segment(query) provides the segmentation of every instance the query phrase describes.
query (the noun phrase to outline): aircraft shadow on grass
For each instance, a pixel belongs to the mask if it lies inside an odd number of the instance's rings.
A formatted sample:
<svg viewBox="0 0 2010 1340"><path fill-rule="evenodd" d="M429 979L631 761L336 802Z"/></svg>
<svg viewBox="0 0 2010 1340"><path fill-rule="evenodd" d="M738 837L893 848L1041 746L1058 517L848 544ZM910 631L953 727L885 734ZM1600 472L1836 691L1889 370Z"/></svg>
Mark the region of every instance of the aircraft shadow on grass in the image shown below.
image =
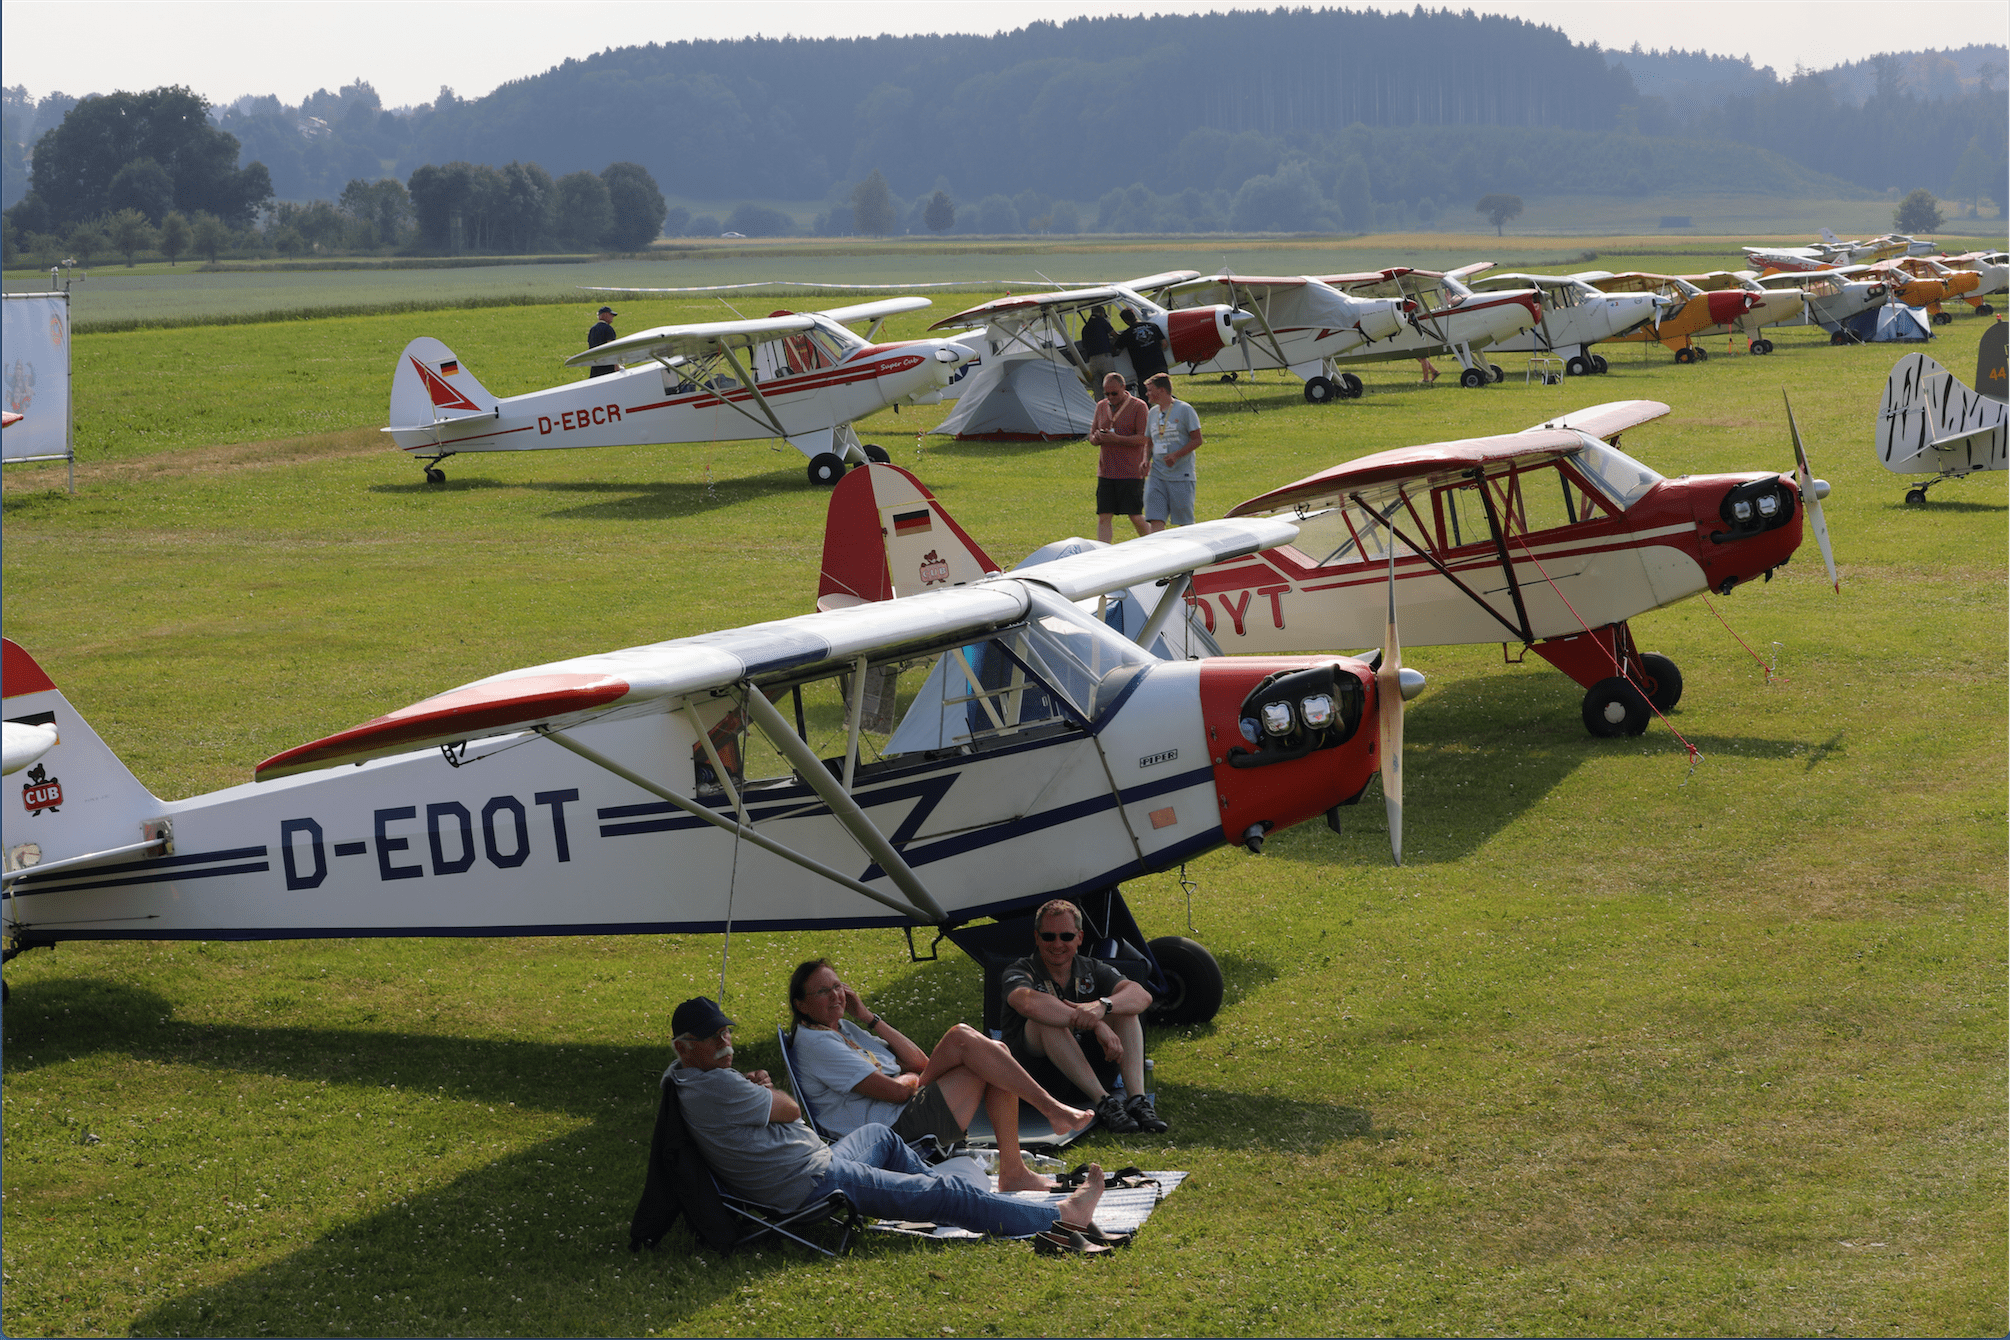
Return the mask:
<svg viewBox="0 0 2010 1340"><path fill-rule="evenodd" d="M825 492L806 485L794 471L777 471L762 475L738 476L712 484L701 481L528 481L458 476L441 486L422 483L374 484L370 491L391 496L446 495L456 491L525 491L546 493L570 501L578 500L577 505L557 507L545 514L550 519L599 520L666 520L703 515L721 509L742 506L779 493L798 492L823 497Z"/></svg>
<svg viewBox="0 0 2010 1340"><path fill-rule="evenodd" d="M334 1229L280 1260L151 1307L132 1320L137 1333L212 1332L260 1323L272 1332L381 1334L502 1325L523 1333L566 1333L580 1317L624 1308L604 1267L676 1276L654 1285L614 1327L640 1329L645 1305L653 1328L669 1327L739 1290L743 1271L760 1280L804 1254L770 1249L738 1256L730 1275L694 1258L699 1250L681 1220L655 1252L632 1257L622 1250L644 1175L661 1071L672 1056L667 1042L636 1045L537 1043L335 1028L204 1024L175 1020L170 1001L157 993L86 978L47 978L17 987L8 1011L9 1065L18 1075L82 1055L106 1052L160 1064L283 1076L289 1081L404 1091L420 1102L445 1079L450 1102L571 1116L580 1127L472 1169ZM1179 1116L1182 1147L1314 1149L1337 1140L1390 1138L1359 1108L1160 1083L1161 1103ZM252 1197L264 1177L254 1166L185 1174L231 1201ZM773 1039L750 1029L738 1048L741 1068L781 1070ZM406 1160L459 1155L477 1136L413 1136ZM474 1292L492 1300L487 1315L431 1313L428 1300ZM113 1134L96 1151L151 1182L146 1161L125 1159ZM874 1237L873 1251L943 1250L933 1244ZM332 1280L345 1296L342 1314L325 1310ZM334 1198L362 1188L346 1186L320 1194Z"/></svg>

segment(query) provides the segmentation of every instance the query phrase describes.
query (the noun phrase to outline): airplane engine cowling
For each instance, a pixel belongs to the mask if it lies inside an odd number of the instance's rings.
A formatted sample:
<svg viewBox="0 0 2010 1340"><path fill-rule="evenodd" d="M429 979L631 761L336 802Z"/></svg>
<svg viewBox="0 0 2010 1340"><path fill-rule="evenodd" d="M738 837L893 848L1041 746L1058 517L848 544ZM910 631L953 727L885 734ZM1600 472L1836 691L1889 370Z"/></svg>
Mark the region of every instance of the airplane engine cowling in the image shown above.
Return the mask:
<svg viewBox="0 0 2010 1340"><path fill-rule="evenodd" d="M1740 290L1718 290L1705 294L1711 324L1729 324L1750 309L1752 295Z"/></svg>
<svg viewBox="0 0 2010 1340"><path fill-rule="evenodd" d="M1207 362L1234 341L1234 330L1228 319L1230 308L1222 305L1180 309L1167 313L1170 362L1174 364Z"/></svg>
<svg viewBox="0 0 2010 1340"><path fill-rule="evenodd" d="M1415 307L1409 300L1392 300L1386 299L1364 303L1365 312L1356 326L1365 337L1372 341L1388 338L1405 329L1404 317L1405 309Z"/></svg>
<svg viewBox="0 0 2010 1340"><path fill-rule="evenodd" d="M1374 676L1361 661L1347 657L1250 657L1208 659L1200 665L1201 704L1225 840L1239 844L1252 827L1265 831L1298 823L1357 799L1379 767ZM1244 728L1245 711L1254 712L1252 728Z"/></svg>

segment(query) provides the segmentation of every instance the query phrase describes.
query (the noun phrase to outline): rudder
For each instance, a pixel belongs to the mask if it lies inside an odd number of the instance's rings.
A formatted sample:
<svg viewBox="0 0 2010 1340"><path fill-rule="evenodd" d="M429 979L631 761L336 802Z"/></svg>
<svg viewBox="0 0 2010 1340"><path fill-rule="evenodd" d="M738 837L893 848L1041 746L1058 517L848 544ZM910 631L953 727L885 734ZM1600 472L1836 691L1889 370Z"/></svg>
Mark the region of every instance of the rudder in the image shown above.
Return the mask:
<svg viewBox="0 0 2010 1340"><path fill-rule="evenodd" d="M928 589L970 583L999 569L913 475L897 466L874 464L850 471L836 486L829 504L817 602L819 609L883 600Z"/></svg>
<svg viewBox="0 0 2010 1340"><path fill-rule="evenodd" d="M439 421L492 412L499 401L460 362L451 349L438 339L420 337L411 341L400 355L394 374L389 410L389 423L392 428L429 427Z"/></svg>

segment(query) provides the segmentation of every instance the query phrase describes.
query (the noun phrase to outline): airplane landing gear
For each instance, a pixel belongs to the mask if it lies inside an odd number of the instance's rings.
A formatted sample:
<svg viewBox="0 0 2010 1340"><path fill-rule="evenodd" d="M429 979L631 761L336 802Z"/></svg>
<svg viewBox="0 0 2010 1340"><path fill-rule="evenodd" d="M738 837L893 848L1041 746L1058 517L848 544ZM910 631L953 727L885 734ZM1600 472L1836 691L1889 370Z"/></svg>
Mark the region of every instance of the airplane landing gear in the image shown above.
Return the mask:
<svg viewBox="0 0 2010 1340"><path fill-rule="evenodd" d="M886 464L891 462L890 453L879 444L865 444L862 449L869 462Z"/></svg>
<svg viewBox="0 0 2010 1340"><path fill-rule="evenodd" d="M1363 381L1357 375L1350 372L1341 373L1338 380L1340 397L1347 399L1357 399L1363 396L1365 388Z"/></svg>
<svg viewBox="0 0 2010 1340"><path fill-rule="evenodd" d="M1218 963L1203 946L1186 937L1170 936L1151 940L1149 948L1170 991L1158 997L1144 1016L1147 1022L1159 1025L1174 1025L1204 1022L1214 1017L1222 1004L1225 991L1224 978Z"/></svg>
<svg viewBox="0 0 2010 1340"><path fill-rule="evenodd" d="M1478 367L1470 367L1462 370L1459 380L1462 387L1470 389L1486 386L1490 380L1488 372Z"/></svg>
<svg viewBox="0 0 2010 1340"><path fill-rule="evenodd" d="M1687 365L1696 362L1700 351L1692 347L1685 347L1675 351L1674 360L1677 364Z"/></svg>
<svg viewBox="0 0 2010 1340"><path fill-rule="evenodd" d="M1903 501L1909 506L1924 506L1928 501L1927 490L1931 481L1927 484L1923 484L1908 490Z"/></svg>
<svg viewBox="0 0 2010 1340"><path fill-rule="evenodd" d="M1339 397L1339 391L1333 381L1322 375L1316 375L1306 380L1303 389L1303 395L1306 402L1315 405L1328 403Z"/></svg>
<svg viewBox="0 0 2010 1340"><path fill-rule="evenodd" d="M1573 356L1565 363L1565 372L1567 376L1576 377L1587 375L1593 372L1593 365L1584 356Z"/></svg>
<svg viewBox="0 0 2010 1340"><path fill-rule="evenodd" d="M1598 682L1584 696L1581 712L1583 723L1590 734L1603 738L1641 735L1651 718L1648 702L1639 689L1626 679L1615 676Z"/></svg>
<svg viewBox="0 0 2010 1340"><path fill-rule="evenodd" d="M834 453L824 452L812 457L807 466L808 479L813 486L832 487L845 475L845 467L841 458Z"/></svg>
<svg viewBox="0 0 2010 1340"><path fill-rule="evenodd" d="M1935 325L1947 325L1952 324L1953 318L1952 313L1942 312L1931 314L1931 322Z"/></svg>
<svg viewBox="0 0 2010 1340"><path fill-rule="evenodd" d="M1974 309L1975 313L1979 316L1991 316L1995 314L1995 309L1993 305L1985 302L1977 305Z"/></svg>
<svg viewBox="0 0 2010 1340"><path fill-rule="evenodd" d="M1594 374L1606 374L1609 369L1609 362L1604 356L1593 354L1590 358Z"/></svg>
<svg viewBox="0 0 2010 1340"><path fill-rule="evenodd" d="M446 477L443 471L436 466L427 466L424 471L424 478L428 484L439 485L446 483Z"/></svg>
<svg viewBox="0 0 2010 1340"><path fill-rule="evenodd" d="M1775 347L1774 343L1768 339L1761 338L1752 342L1750 352L1757 355L1766 355L1772 353Z"/></svg>
<svg viewBox="0 0 2010 1340"><path fill-rule="evenodd" d="M1640 658L1639 676L1648 700L1656 710L1664 714L1673 710L1682 696L1683 680L1679 669L1671 659L1657 654L1643 654Z"/></svg>
<svg viewBox="0 0 2010 1340"><path fill-rule="evenodd" d="M1505 371L1501 365L1489 363L1486 367L1490 383L1498 384L1504 381Z"/></svg>

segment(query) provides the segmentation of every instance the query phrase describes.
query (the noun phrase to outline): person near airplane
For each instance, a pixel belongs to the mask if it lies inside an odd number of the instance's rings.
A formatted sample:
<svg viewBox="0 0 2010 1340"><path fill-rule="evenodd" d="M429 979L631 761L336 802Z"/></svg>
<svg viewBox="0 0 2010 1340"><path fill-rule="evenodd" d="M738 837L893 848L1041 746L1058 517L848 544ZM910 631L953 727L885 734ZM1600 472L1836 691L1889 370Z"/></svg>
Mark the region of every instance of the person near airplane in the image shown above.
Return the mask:
<svg viewBox="0 0 2010 1340"><path fill-rule="evenodd" d="M1092 1125L1095 1114L1060 1103L1039 1086L1002 1044L963 1023L951 1026L932 1053L924 1051L863 1001L825 959L802 962L790 977L789 996L794 1023L792 1046L795 1077L824 1129L841 1135L878 1121L909 1142L933 1134L944 1149L967 1138L968 1128L981 1104L989 1116L999 1149L998 1189L1005 1192L1052 1190L1053 1183L1025 1165L1018 1141L1019 1103L1031 1104L1064 1137Z"/></svg>
<svg viewBox="0 0 2010 1340"><path fill-rule="evenodd" d="M1118 352L1127 352L1131 359L1137 392L1141 397L1145 392L1145 383L1150 376L1167 371L1166 350L1166 335L1154 321L1141 321L1136 311L1129 307L1122 307L1119 315L1126 328L1116 336L1114 346Z"/></svg>
<svg viewBox="0 0 2010 1340"><path fill-rule="evenodd" d="M1099 448L1096 500L1098 541L1112 543L1114 516L1127 515L1139 536L1152 533L1144 514L1145 477L1148 469L1149 439L1145 433L1148 408L1144 401L1129 394L1119 373L1111 371L1104 376L1088 441Z"/></svg>
<svg viewBox="0 0 2010 1340"><path fill-rule="evenodd" d="M596 322L589 330L586 337L586 343L589 350L618 338L611 320L619 314L609 306L603 305L598 309ZM598 377L619 371L619 361L610 361L602 363L596 363L589 368L589 378Z"/></svg>
<svg viewBox="0 0 2010 1340"><path fill-rule="evenodd" d="M1169 375L1160 371L1145 383L1151 406L1147 419L1147 434L1150 444L1150 469L1145 491L1145 518L1153 534L1171 526L1193 525L1197 482L1194 455L1203 442L1198 416L1190 404L1173 398Z"/></svg>

